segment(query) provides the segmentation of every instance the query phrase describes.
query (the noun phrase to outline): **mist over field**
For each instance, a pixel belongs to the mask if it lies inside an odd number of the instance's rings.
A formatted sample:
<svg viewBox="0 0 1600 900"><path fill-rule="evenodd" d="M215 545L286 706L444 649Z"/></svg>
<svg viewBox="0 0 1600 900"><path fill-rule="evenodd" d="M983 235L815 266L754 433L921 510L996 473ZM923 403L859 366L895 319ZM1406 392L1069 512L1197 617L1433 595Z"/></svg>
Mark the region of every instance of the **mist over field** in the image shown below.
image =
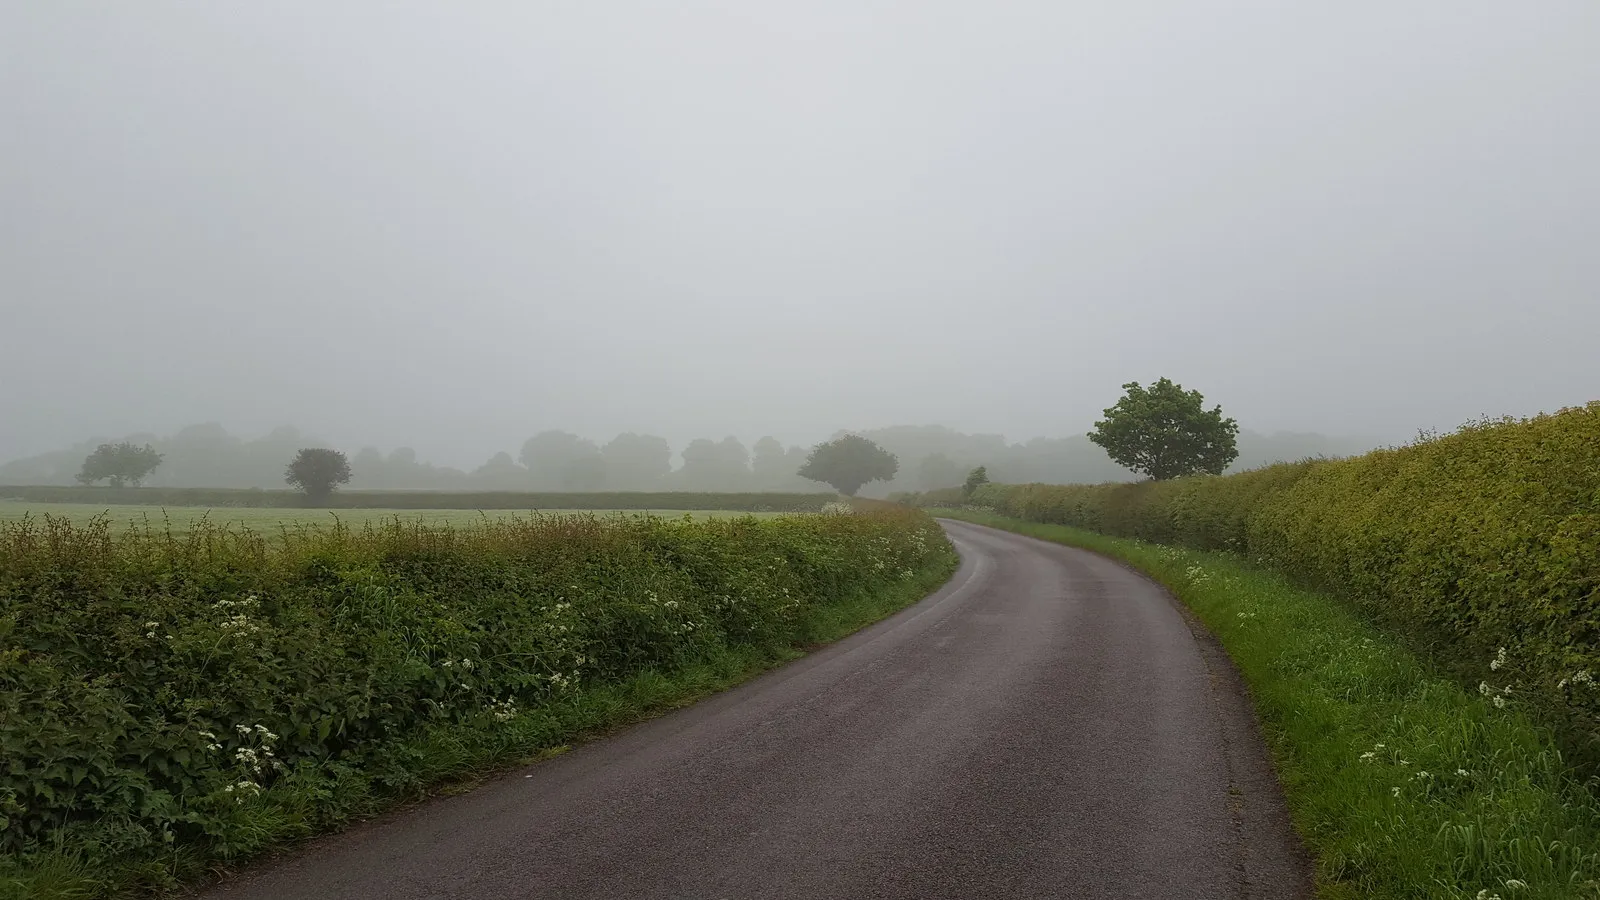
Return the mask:
<svg viewBox="0 0 1600 900"><path fill-rule="evenodd" d="M0 457L0 480L56 480L54 457L74 470L93 441L143 435L170 455L150 483L280 484L285 455L313 440L350 452L357 480L448 486L482 468L511 477L530 436L561 429L601 450L620 433L661 436L680 470L692 445L710 471L770 435L783 456L845 429L875 433L901 456L901 486L915 487L928 457L994 466L996 477L1075 481L1130 477L1081 437L1126 382L1168 376L1219 404L1242 425L1240 464L1364 449L1484 415L1529 414L1600 398L1593 336L1600 331L1600 52L1600 7L1589 0L1507 3L1202 4L969 3L377 4L11 3L0 9ZM932 422L951 432L882 432Z"/></svg>

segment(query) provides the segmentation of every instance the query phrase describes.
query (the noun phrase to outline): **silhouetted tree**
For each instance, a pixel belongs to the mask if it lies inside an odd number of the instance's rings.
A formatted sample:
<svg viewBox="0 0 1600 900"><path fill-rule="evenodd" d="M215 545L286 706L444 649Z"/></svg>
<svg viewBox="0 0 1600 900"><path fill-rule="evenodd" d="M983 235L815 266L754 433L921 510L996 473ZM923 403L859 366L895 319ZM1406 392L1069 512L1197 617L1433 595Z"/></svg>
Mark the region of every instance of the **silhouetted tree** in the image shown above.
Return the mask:
<svg viewBox="0 0 1600 900"><path fill-rule="evenodd" d="M847 496L853 496L867 483L880 480L887 481L893 478L898 468L898 458L871 441L857 435L847 435L816 445L798 474L807 479L826 483Z"/></svg>
<svg viewBox="0 0 1600 900"><path fill-rule="evenodd" d="M1159 480L1203 473L1220 475L1237 456L1236 439L1239 429L1235 420L1223 417L1220 405L1206 411L1203 397L1199 391L1184 391L1181 386L1163 377L1146 389L1135 381L1123 385L1125 393L1115 406L1104 410L1104 417L1088 435L1091 441L1105 449L1111 458L1125 467Z"/></svg>
<svg viewBox="0 0 1600 900"><path fill-rule="evenodd" d="M754 444L751 459L751 488L763 491L782 490L794 476L794 468L789 466L787 462L785 449L781 443L772 436L764 436Z"/></svg>
<svg viewBox="0 0 1600 900"><path fill-rule="evenodd" d="M285 470L285 482L303 491L310 501L318 503L325 502L338 486L350 482L351 470L345 454L337 450L322 448L306 448L301 450Z"/></svg>
<svg viewBox="0 0 1600 900"><path fill-rule="evenodd" d="M604 470L598 447L593 442L567 432L547 429L524 442L519 458L522 464L528 469L533 488L544 490L572 490L577 482L592 482L594 474L598 469L602 482Z"/></svg>
<svg viewBox="0 0 1600 900"><path fill-rule="evenodd" d="M968 474L963 485L963 495L970 497L978 487L989 482L986 466L978 466Z"/></svg>
<svg viewBox="0 0 1600 900"><path fill-rule="evenodd" d="M688 490L731 492L745 490L749 485L748 451L737 438L730 436L718 443L707 439L695 439L682 451L683 465L678 474L681 488Z"/></svg>
<svg viewBox="0 0 1600 900"><path fill-rule="evenodd" d="M963 467L943 453L937 452L923 457L917 468L915 479L915 487L919 490L933 490L953 487L960 482L963 475Z"/></svg>
<svg viewBox="0 0 1600 900"><path fill-rule="evenodd" d="M604 463L607 488L615 490L657 490L670 472L672 451L667 441L660 437L629 432L618 435L599 450Z"/></svg>
<svg viewBox="0 0 1600 900"><path fill-rule="evenodd" d="M507 452L500 451L471 473L474 488L498 490L516 490L526 488L528 481L528 471L515 462Z"/></svg>
<svg viewBox="0 0 1600 900"><path fill-rule="evenodd" d="M111 487L137 486L161 464L164 455L157 452L149 445L138 446L128 441L115 444L103 443L84 459L82 468L76 479L82 484L91 485L100 480L109 480Z"/></svg>

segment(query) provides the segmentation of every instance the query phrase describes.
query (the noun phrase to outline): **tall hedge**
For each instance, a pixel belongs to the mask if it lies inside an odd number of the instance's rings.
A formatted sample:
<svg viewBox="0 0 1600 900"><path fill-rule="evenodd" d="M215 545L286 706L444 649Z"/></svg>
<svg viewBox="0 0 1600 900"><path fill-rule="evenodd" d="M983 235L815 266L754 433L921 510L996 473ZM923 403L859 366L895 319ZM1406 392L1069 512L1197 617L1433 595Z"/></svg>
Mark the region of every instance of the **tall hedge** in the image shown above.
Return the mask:
<svg viewBox="0 0 1600 900"><path fill-rule="evenodd" d="M1591 754L1600 748L1600 580L1600 408L1600 402L1532 418L1483 421L1442 437L1354 458L1282 464L1228 476L1096 486L994 485L979 489L970 502L1025 519L1078 526L1120 536L1245 554L1302 581L1339 593L1453 664L1505 704L1517 704L1578 737Z"/></svg>
<svg viewBox="0 0 1600 900"><path fill-rule="evenodd" d="M278 803L276 815L309 819L362 796L417 787L417 742L467 729L493 736L500 725L592 686L614 685L650 670L663 673L732 647L779 648L799 639L806 615L849 599L914 581L951 565L954 555L935 522L920 513L870 504L860 511L758 520L667 521L653 518L544 517L453 529L401 523L363 529L304 529L273 540L248 531L204 526L179 538L147 530L118 535L101 524L78 528L60 520L0 524L0 873L29 853L63 846L92 863L191 845L204 855L225 857L260 825L258 804Z"/></svg>

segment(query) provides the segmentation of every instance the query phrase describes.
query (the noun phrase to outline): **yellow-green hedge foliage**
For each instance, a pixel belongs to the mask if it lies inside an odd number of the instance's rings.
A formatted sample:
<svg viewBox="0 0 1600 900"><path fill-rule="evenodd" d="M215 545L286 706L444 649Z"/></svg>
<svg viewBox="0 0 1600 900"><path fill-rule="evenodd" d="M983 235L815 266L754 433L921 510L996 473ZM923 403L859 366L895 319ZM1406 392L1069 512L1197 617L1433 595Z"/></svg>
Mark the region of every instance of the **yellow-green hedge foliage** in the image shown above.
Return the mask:
<svg viewBox="0 0 1600 900"><path fill-rule="evenodd" d="M1237 552L1346 597L1467 673L1481 672L1485 690L1600 746L1600 683L1600 625L1600 402L1528 419L1485 420L1436 439L1347 459L1280 464L1234 475L1115 485L994 485L979 489L970 502L1021 518L1091 528L1105 533L1204 549ZM1488 665L1503 646L1505 662Z"/></svg>

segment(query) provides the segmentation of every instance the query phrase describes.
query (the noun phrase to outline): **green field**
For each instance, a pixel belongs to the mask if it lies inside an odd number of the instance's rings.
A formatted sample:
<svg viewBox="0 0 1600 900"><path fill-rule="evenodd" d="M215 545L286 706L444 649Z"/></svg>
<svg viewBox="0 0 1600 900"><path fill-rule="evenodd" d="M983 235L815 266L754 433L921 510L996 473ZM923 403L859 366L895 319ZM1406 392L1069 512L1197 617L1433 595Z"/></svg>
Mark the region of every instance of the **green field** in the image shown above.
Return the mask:
<svg viewBox="0 0 1600 900"><path fill-rule="evenodd" d="M530 515L594 514L599 516L647 514L668 519L689 515L697 519L746 516L766 518L793 513L661 510L539 510L535 511L448 509L358 509L254 508L156 507L141 505L115 505L29 502L0 500L0 523L20 520L27 515L41 520L46 516L65 518L79 525L102 515L118 529L148 525L163 530L169 525L176 531L186 531L199 521L266 531L306 524L325 525L336 522L353 527L399 519L433 525L464 525Z"/></svg>

